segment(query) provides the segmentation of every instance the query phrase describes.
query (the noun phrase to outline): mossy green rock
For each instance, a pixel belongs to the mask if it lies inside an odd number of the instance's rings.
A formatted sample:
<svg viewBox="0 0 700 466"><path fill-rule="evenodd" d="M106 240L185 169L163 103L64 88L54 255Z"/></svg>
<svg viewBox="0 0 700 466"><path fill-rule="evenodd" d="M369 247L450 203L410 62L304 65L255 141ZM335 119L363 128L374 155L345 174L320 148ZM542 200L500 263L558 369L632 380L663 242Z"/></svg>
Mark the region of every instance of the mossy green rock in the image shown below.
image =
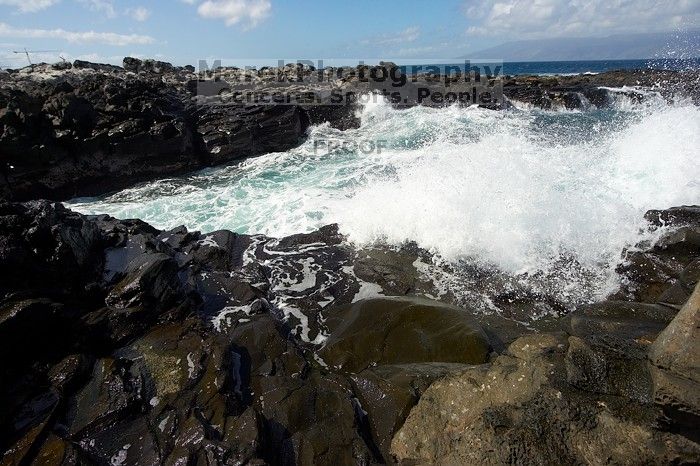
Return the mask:
<svg viewBox="0 0 700 466"><path fill-rule="evenodd" d="M325 316L330 335L320 354L325 363L331 367L354 373L374 365L434 362L480 364L486 362L491 349L487 336L473 317L465 310L439 302L417 297L369 299L346 306L328 310Z"/></svg>

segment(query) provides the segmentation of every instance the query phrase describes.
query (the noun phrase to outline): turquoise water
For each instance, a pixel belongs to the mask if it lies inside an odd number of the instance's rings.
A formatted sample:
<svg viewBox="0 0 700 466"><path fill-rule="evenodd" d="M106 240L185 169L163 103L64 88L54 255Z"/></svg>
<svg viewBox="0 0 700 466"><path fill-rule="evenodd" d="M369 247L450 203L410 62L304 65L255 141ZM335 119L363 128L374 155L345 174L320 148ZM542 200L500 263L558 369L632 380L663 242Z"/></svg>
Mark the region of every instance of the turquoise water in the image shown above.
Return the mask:
<svg viewBox="0 0 700 466"><path fill-rule="evenodd" d="M621 99L616 109L550 112L526 108L497 112L475 108L432 109L420 107L399 111L384 103L368 104L361 113L362 127L342 132L323 125L311 128L307 141L299 147L283 153L274 153L182 177L147 183L107 196L69 201L69 207L85 213L107 213L120 218L140 218L164 230L183 224L190 229L208 231L220 229L279 236L309 231L336 222L351 241L360 245L380 241L396 245L410 240L446 259L475 258L515 273L543 270L564 253L593 269L612 267L623 248L637 241L645 210L700 201L700 111L690 103L670 105L652 97L643 107ZM366 152L352 149L352 143L379 141L385 146L383 150ZM317 148L318 141L350 144L329 152Z"/></svg>

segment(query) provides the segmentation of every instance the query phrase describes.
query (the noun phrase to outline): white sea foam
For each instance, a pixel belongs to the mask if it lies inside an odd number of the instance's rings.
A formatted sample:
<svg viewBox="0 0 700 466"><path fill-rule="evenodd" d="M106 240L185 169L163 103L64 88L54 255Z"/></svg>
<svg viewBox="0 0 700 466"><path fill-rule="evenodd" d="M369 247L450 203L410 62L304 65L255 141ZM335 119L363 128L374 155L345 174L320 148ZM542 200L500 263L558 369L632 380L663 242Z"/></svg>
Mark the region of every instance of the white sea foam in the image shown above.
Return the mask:
<svg viewBox="0 0 700 466"><path fill-rule="evenodd" d="M294 150L257 157L230 167L212 169L181 179L163 180L133 188L103 199L86 199L71 201L68 206L85 213L108 213L117 217L139 217L163 229L184 223L188 228L209 231L225 228L240 232L281 236L308 231L337 221L342 232L359 245L380 241L397 244L412 240L446 260L469 259L491 264L509 273L548 273L562 265L561 257L596 274L600 290L613 278L612 269L624 247L637 242L645 210L700 202L700 109L690 104L667 105L655 99L652 105L639 105L621 96L618 109L583 112L549 112L528 108L499 112L473 108L395 110L382 103L365 106L360 129L341 132L324 125L312 128L309 140ZM329 154L313 148L318 140L354 141L386 141L387 148L377 154L339 149Z"/></svg>
<svg viewBox="0 0 700 466"><path fill-rule="evenodd" d="M545 132L536 133L520 119L513 121L506 117L471 141L444 140L415 150L387 154L400 160L392 175L375 177L356 189L350 197L333 201L334 217L352 240L362 243L380 239L393 243L411 240L446 257L471 256L488 260L511 272L530 271L541 268L563 252L571 253L590 266L618 255L624 245L635 239L644 210L700 201L700 113L696 107L668 108L630 118L629 122L615 122L621 129L586 140L551 140ZM475 118L497 119L479 111ZM433 115L426 113L420 117L430 119Z"/></svg>

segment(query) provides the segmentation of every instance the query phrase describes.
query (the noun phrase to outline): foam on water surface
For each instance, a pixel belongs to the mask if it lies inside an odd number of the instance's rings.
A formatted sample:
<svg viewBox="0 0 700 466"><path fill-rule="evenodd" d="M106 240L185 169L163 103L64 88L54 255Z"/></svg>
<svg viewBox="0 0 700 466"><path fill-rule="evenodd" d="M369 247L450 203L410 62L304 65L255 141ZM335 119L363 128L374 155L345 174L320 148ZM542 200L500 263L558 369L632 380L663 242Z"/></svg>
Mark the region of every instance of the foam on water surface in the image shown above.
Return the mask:
<svg viewBox="0 0 700 466"><path fill-rule="evenodd" d="M652 104L634 105L621 94L617 109L551 112L525 108L499 112L475 108L432 109L419 107L400 111L381 103L364 106L361 128L342 132L323 125L311 128L307 142L295 149L250 159L231 166L206 170L187 177L152 182L105 197L69 201L67 206L84 213L107 213L119 218L140 218L163 230L184 224L190 229L208 232L219 229L278 237L310 231L335 222L358 247L378 242L399 245L412 240L444 262L470 261L490 265L515 276L548 276L561 293L577 294L584 275L587 296L608 290L615 278L613 270L623 248L638 242L645 210L700 202L700 109L690 104L669 105L654 99ZM315 264L303 264L309 278L297 283L280 282L280 286L302 290L314 276ZM386 146L379 152L352 150L362 142L370 144L380 141ZM317 141L352 142L327 154ZM377 295L379 291L368 285L364 292Z"/></svg>

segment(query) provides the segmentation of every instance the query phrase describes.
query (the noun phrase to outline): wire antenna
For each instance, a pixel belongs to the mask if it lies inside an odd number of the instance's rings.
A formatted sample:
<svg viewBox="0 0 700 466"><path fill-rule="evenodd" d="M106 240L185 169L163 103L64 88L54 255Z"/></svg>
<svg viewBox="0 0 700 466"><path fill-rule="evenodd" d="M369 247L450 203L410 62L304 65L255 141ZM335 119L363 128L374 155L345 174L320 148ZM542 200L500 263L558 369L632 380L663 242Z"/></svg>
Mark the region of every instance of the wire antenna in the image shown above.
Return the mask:
<svg viewBox="0 0 700 466"><path fill-rule="evenodd" d="M29 66L33 66L33 64L31 60L30 54L43 53L52 53L59 52L56 50L29 50L25 47L23 51L13 51L13 53L18 54L25 54L29 64Z"/></svg>

